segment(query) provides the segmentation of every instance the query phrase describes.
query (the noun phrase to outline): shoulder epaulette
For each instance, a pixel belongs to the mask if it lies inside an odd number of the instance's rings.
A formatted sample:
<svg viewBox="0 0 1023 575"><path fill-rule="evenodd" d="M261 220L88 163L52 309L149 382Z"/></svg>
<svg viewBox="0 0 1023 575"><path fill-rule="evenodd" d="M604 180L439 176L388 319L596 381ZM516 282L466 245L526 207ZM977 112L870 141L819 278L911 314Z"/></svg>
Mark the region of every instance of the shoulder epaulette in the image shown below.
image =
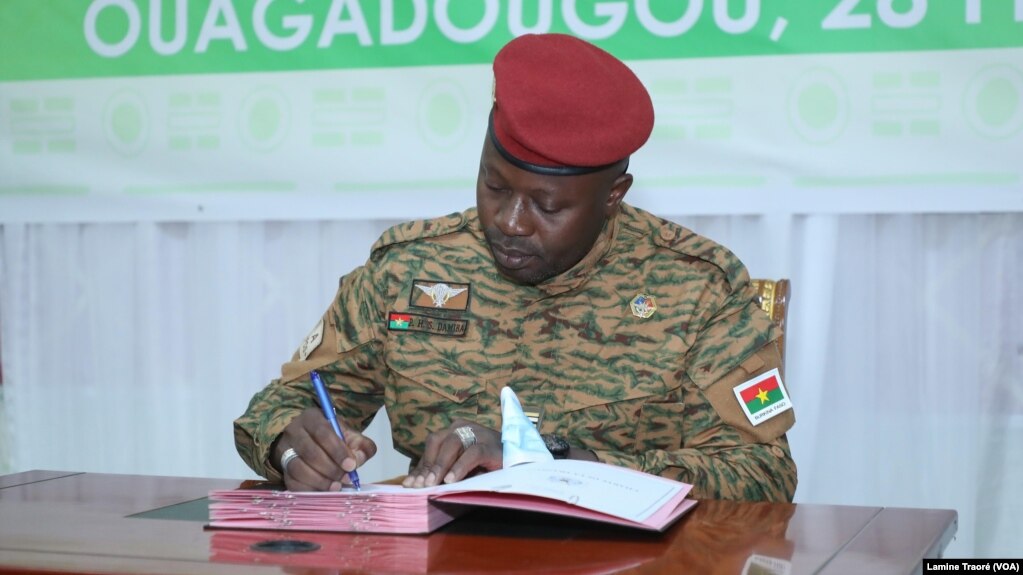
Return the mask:
<svg viewBox="0 0 1023 575"><path fill-rule="evenodd" d="M733 287L741 283L748 282L748 272L738 257L725 247L680 225L666 221L654 236L653 240L656 244L671 250L709 263L722 270L729 285Z"/></svg>
<svg viewBox="0 0 1023 575"><path fill-rule="evenodd" d="M424 220L417 220L398 224L386 230L374 244L371 249L371 254L389 246L421 239L440 236L456 231L466 224L465 214L456 212L442 217Z"/></svg>
<svg viewBox="0 0 1023 575"><path fill-rule="evenodd" d="M738 257L725 247L678 224L653 215L635 207L623 205L623 213L626 217L626 224L636 232L647 237L656 245L694 259L706 262L720 269L729 285L733 287L748 281L748 272Z"/></svg>

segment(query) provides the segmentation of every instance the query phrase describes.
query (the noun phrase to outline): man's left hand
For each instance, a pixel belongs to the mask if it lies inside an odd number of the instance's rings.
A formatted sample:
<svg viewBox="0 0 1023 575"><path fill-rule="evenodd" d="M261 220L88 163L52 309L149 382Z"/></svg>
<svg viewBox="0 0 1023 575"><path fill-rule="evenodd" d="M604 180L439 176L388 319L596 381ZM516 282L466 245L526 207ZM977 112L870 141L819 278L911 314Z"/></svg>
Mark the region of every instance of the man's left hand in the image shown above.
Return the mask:
<svg viewBox="0 0 1023 575"><path fill-rule="evenodd" d="M500 432L465 420L456 420L448 428L430 434L426 441L424 453L417 466L409 474L403 482L403 487L427 487L459 481L475 469L480 468L490 471L502 468L503 453Z"/></svg>

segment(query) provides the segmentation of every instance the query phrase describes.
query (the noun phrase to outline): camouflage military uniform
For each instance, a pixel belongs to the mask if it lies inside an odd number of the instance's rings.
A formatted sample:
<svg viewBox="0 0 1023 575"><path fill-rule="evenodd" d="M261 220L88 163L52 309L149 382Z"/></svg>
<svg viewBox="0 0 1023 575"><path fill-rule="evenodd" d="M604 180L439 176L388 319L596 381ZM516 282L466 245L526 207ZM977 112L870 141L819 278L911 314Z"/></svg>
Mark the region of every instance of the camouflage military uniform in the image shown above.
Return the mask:
<svg viewBox="0 0 1023 575"><path fill-rule="evenodd" d="M237 448L247 464L272 480L280 477L268 462L272 442L301 410L315 404L307 373L316 368L330 388L340 412L353 427L364 428L382 404L388 409L395 449L417 461L428 435L460 417L500 429L499 391L506 385L514 389L525 407L544 411L540 431L562 434L573 446L591 449L600 460L694 483L697 498L791 501L796 485L796 471L784 433L795 421L790 410L754 428L742 412L731 388L779 364L777 329L755 304L746 269L728 250L683 228L625 204L606 226L589 254L572 269L535 287L511 283L497 274L475 210L392 227L374 244L369 261L342 278L334 303L282 372L282 376L254 396L245 414L235 422ZM638 294L648 295L657 308L646 320L631 312L630 304Z"/></svg>

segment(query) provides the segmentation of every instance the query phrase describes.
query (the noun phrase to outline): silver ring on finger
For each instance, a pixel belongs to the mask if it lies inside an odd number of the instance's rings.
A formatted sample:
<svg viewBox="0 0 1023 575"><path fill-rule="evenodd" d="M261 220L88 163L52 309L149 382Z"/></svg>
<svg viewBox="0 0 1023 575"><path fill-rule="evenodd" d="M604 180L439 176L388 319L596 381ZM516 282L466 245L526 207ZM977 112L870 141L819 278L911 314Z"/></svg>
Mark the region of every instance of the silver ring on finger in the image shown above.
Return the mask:
<svg viewBox="0 0 1023 575"><path fill-rule="evenodd" d="M288 469L288 465L295 459L299 457L297 453L294 448L289 448L281 455L280 466L283 475L287 475Z"/></svg>
<svg viewBox="0 0 1023 575"><path fill-rule="evenodd" d="M455 429L454 431L459 438L464 449L467 449L477 443L477 439L473 430L470 426L463 426Z"/></svg>

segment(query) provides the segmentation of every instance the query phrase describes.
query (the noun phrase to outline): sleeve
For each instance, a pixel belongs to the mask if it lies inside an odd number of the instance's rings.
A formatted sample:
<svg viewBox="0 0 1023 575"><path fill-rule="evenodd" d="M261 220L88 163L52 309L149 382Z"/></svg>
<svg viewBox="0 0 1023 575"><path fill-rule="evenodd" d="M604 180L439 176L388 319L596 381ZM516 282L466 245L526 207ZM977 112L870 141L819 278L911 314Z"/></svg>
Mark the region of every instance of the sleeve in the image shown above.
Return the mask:
<svg viewBox="0 0 1023 575"><path fill-rule="evenodd" d="M274 442L288 424L306 408L317 405L308 374L316 369L327 386L339 414L347 425L360 430L365 429L383 403L383 389L387 377L382 356L382 316L376 303L379 299L367 268L361 267L341 279L340 286L333 303L282 369L280 377L272 381L252 398L244 414L234 421L235 445L240 456L256 473L272 481L281 481L281 476L270 459Z"/></svg>
<svg viewBox="0 0 1023 575"><path fill-rule="evenodd" d="M775 368L779 369L779 384L784 389L781 374L781 359L776 340L781 330L752 302L752 288L747 283L730 294L721 308L700 332L694 345L684 359L685 364L680 372L681 384L680 402L643 405L648 429L681 430L681 437L670 441L677 449L650 449L629 453L618 451L595 451L599 460L669 477L694 485L693 496L697 498L759 501L791 501L797 485L796 466L791 456L785 432L794 424L793 410L789 409L756 425L752 424L743 410L733 389L752 378Z"/></svg>

